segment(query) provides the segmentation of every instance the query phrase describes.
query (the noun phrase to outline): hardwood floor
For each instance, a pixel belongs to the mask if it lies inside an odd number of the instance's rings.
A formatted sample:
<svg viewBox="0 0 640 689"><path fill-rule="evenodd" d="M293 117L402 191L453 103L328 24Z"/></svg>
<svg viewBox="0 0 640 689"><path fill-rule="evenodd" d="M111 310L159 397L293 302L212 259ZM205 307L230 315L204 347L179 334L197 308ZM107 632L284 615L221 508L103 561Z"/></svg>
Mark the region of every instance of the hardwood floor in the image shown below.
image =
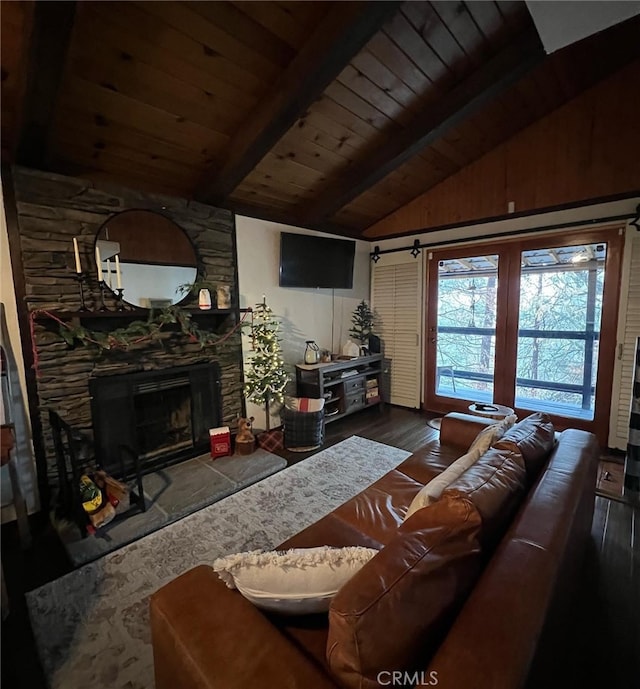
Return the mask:
<svg viewBox="0 0 640 689"><path fill-rule="evenodd" d="M560 686L564 689L625 689L635 685L640 672L640 512L637 507L598 496L596 500L592 546L587 554L573 612L575 631L571 639L567 639L566 666L554 677L546 678L544 689ZM24 593L60 576L71 569L55 532L41 515L30 518L35 539L32 548L26 552L20 551L14 523L2 526L2 561L11 603L10 615L2 624L2 687L20 689L45 689L46 685L38 660L26 610ZM354 434L411 451L416 450L437 436L437 432L426 425L427 416L420 412L387 406L381 413L376 409L366 410L327 425L325 448ZM291 465L315 453L297 453L282 451L283 455Z"/></svg>

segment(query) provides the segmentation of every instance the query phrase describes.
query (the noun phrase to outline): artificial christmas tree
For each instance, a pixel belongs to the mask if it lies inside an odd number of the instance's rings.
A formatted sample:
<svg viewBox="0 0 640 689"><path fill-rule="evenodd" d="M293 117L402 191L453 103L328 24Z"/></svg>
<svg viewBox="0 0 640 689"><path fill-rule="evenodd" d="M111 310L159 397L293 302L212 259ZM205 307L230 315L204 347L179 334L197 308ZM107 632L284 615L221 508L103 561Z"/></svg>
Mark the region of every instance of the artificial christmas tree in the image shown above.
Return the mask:
<svg viewBox="0 0 640 689"><path fill-rule="evenodd" d="M375 318L374 313L363 299L355 309L352 315L352 322L353 326L348 333L363 345L368 344L368 339L371 334Z"/></svg>
<svg viewBox="0 0 640 689"><path fill-rule="evenodd" d="M248 400L264 406L266 415L266 430L270 431L270 407L274 404L282 404L284 400L284 391L289 379L282 357L282 352L278 335L280 324L274 317L272 311L266 304L266 297L263 302L255 306L253 313L253 319L251 331L254 350L249 359L249 369L246 373L244 390Z"/></svg>

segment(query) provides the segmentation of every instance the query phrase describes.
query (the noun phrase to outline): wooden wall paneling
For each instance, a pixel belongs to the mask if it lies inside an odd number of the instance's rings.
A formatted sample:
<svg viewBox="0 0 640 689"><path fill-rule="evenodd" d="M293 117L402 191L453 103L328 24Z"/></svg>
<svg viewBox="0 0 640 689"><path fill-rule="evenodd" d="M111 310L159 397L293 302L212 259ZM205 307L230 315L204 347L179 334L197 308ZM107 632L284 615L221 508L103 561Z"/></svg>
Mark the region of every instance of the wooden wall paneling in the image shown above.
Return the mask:
<svg viewBox="0 0 640 689"><path fill-rule="evenodd" d="M22 118L22 101L26 84L26 75L29 51L29 42L33 18L33 2L13 2L2 5L2 16L0 42L0 62L2 70L0 135L3 161L12 161L15 155Z"/></svg>
<svg viewBox="0 0 640 689"><path fill-rule="evenodd" d="M108 224L100 237L120 244L120 260L135 263L143 263L173 265L180 265L190 267L197 267L197 261L191 240L184 232L176 231L175 221L157 213L151 214L145 210L132 209L119 214L117 222Z"/></svg>
<svg viewBox="0 0 640 689"><path fill-rule="evenodd" d="M284 64L273 64L266 56L254 51L253 46L246 45L208 21L201 15L192 10L186 3L178 2L165 2L152 1L134 3L139 9L152 15L166 25L182 33L215 53L217 57L232 65L240 72L244 72L264 81L268 84L273 83L282 70Z"/></svg>
<svg viewBox="0 0 640 689"><path fill-rule="evenodd" d="M336 165L348 164L358 156L358 149L351 145L348 140L339 139L318 129L311 124L309 118L305 117L303 120L299 120L273 149L275 153L282 145L287 146L294 150L299 147L309 154L325 157Z"/></svg>
<svg viewBox="0 0 640 689"><path fill-rule="evenodd" d="M530 27L533 21L527 8L526 3L521 0L497 0L496 5L499 11L507 23L514 32L518 33Z"/></svg>
<svg viewBox="0 0 640 689"><path fill-rule="evenodd" d="M368 78L389 96L406 108L411 108L418 98L418 95L372 53L366 48L352 59L351 64L355 70Z"/></svg>
<svg viewBox="0 0 640 689"><path fill-rule="evenodd" d="M445 0L430 2L433 8L467 56L472 65L478 66L489 53L489 47L485 38L471 17L466 7L466 3L458 2L452 3Z"/></svg>
<svg viewBox="0 0 640 689"><path fill-rule="evenodd" d="M128 20L127 16L108 9L112 3L84 2L79 9L79 17L87 33L118 50L122 60L130 62L142 62L207 93L213 94L230 107L234 107L241 112L247 111L257 103L258 98L264 91L264 83L249 89L245 83L241 89L237 82L232 82L220 76L221 66L205 54L201 46L199 51L172 51L170 41L161 34L139 31L138 25Z"/></svg>
<svg viewBox="0 0 640 689"><path fill-rule="evenodd" d="M192 11L201 16L207 21L223 30L244 45L262 55L270 62L283 68L292 60L296 53L295 49L250 17L245 14L228 2L195 2L189 1L184 3Z"/></svg>
<svg viewBox="0 0 640 689"><path fill-rule="evenodd" d="M444 138L448 140L460 150L467 160L467 164L486 152L490 146L490 142L494 141L489 131L477 125L477 117L472 117L460 123L446 134ZM494 102L487 107L491 114L487 116L487 120L494 118L497 121L502 122L493 114L496 110ZM494 126L490 131L494 133L503 130L499 130Z"/></svg>
<svg viewBox="0 0 640 689"><path fill-rule="evenodd" d="M154 132L138 129L133 126L125 126L92 113L86 110L81 110L71 105L63 104L58 108L56 120L73 122L74 130L81 136L94 144L101 142L111 142L123 146L127 146L140 152L190 166L196 166L201 168L214 162L212 155L205 149L188 149L157 137Z"/></svg>
<svg viewBox="0 0 640 689"><path fill-rule="evenodd" d="M423 116L415 119L412 126L390 136L368 158L365 165L353 165L342 176L335 178L310 206L307 212L307 219L317 221L322 217L329 217L340 208L408 159L428 146L472 112L477 112L498 93L514 82L543 58L543 52L536 33L517 41L487 62L469 78L454 88Z"/></svg>
<svg viewBox="0 0 640 689"><path fill-rule="evenodd" d="M299 187L295 189L289 188L283 189L279 188L275 188L263 182L259 183L247 178L234 190L233 196L229 197L233 200L244 200L255 204L262 199L268 205L291 209L309 196L303 188Z"/></svg>
<svg viewBox="0 0 640 689"><path fill-rule="evenodd" d="M27 74L23 102L22 118L15 160L20 164L36 168L43 167L47 157L50 129L59 95L60 88L63 77L69 44L75 17L76 3L66 1L51 3L35 3L33 13L33 23L30 40Z"/></svg>
<svg viewBox="0 0 640 689"><path fill-rule="evenodd" d="M367 226L371 220L371 214L366 211L356 209L351 206L341 209L334 217L335 222L345 224L355 229L360 230Z"/></svg>
<svg viewBox="0 0 640 689"><path fill-rule="evenodd" d="M435 141L420 153L420 157L424 160L428 161L435 171L444 176L452 174L458 170L459 166L454 163L447 157L441 154L435 146L433 145L438 143Z"/></svg>
<svg viewBox="0 0 640 689"><path fill-rule="evenodd" d="M453 143L445 137L441 137L430 146L430 149L436 153L442 158L447 159L453 169L459 169L469 162L468 158L459 150L455 143Z"/></svg>
<svg viewBox="0 0 640 689"><path fill-rule="evenodd" d="M375 128L379 130L390 128L394 126L393 120L374 106L338 81L335 81L329 85L325 91L325 94L350 112L356 117L370 124Z"/></svg>
<svg viewBox="0 0 640 689"><path fill-rule="evenodd" d="M637 126L637 109L630 105L638 94L629 92L629 84L637 83L640 78L640 59L528 127L459 172L428 191L399 211L368 228L364 235L370 238L461 221L476 221L482 218L504 215L507 201L515 201L516 211L528 211L638 190L640 186L640 169L636 163L640 152L640 133ZM505 180L505 193L503 197L496 196L492 203L487 191L474 185L477 179Z"/></svg>
<svg viewBox="0 0 640 689"><path fill-rule="evenodd" d="M192 64L215 76L220 80L258 97L265 93L269 85L267 81L236 65L215 51L214 47L203 44L182 32L173 28L150 12L145 11L145 7L152 3L143 3L140 7L132 2L109 2L98 8L90 8L94 11L107 12L113 21L135 29L136 34L174 56ZM85 3L91 6L95 3Z"/></svg>
<svg viewBox="0 0 640 689"><path fill-rule="evenodd" d="M406 2L403 6L403 13L422 37L430 46L452 73L460 80L469 70L469 59L458 43L429 2Z"/></svg>
<svg viewBox="0 0 640 689"><path fill-rule="evenodd" d="M377 129L368 122L356 116L325 93L311 106L310 110L321 114L328 119L333 119L336 123L360 137L365 141L369 140L372 135L376 135Z"/></svg>
<svg viewBox="0 0 640 689"><path fill-rule="evenodd" d="M341 154L344 148L344 154L349 157L357 155L360 151L365 150L370 144L365 138L333 119L320 112L315 104L292 126L290 133L297 128L303 132L308 129L308 134L317 144Z"/></svg>
<svg viewBox="0 0 640 689"><path fill-rule="evenodd" d="M495 3L490 1L476 2L471 1L465 3L466 8L474 22L486 40L494 46L504 45L508 40L511 34L511 30Z"/></svg>
<svg viewBox="0 0 640 689"><path fill-rule="evenodd" d="M235 208L235 203L244 203L249 204L256 208L262 207L282 211L289 214L291 219L291 208L295 205L295 201L285 201L268 194L262 193L261 191L248 189L244 182L242 187L237 187L229 198L230 208Z"/></svg>
<svg viewBox="0 0 640 689"><path fill-rule="evenodd" d="M337 81L391 120L401 125L410 122L411 115L405 106L397 101L352 65L347 65L338 77Z"/></svg>
<svg viewBox="0 0 640 689"><path fill-rule="evenodd" d="M76 77L68 77L65 82L61 96L61 101L70 105L82 108L129 127L132 122L145 130L151 131L167 141L173 141L184 147L199 149L206 148L213 152L217 151L226 143L227 138L205 127L185 120L163 110L148 105L122 94L96 85Z"/></svg>
<svg viewBox="0 0 640 689"><path fill-rule="evenodd" d="M602 177L611 179L608 187L618 186L622 189L625 181L635 183L636 189L640 190L640 130L638 124L638 112L640 112L640 92L637 86L640 82L640 59L618 73L615 77L606 81L598 93L591 92L593 120L590 135L592 142L598 142L598 146L592 145L589 154L589 176L591 189L599 193ZM611 112L616 113L614 126L609 122Z"/></svg>
<svg viewBox="0 0 640 689"><path fill-rule="evenodd" d="M306 31L319 21L326 12L327 6L331 3L286 3L241 1L233 3L238 9L260 24L293 48L300 49L304 43L307 36ZM306 5L300 8L296 5ZM309 7L316 4L318 7Z"/></svg>
<svg viewBox="0 0 640 689"><path fill-rule="evenodd" d="M81 160L79 156L72 160L61 154L54 152L50 157L52 166L61 174L80 177L101 185L105 188L113 186L117 188L128 187L144 192L161 193L173 196L184 196L189 190L181 187L173 180L158 180L127 165L116 166L111 164L109 169L97 169L95 160L85 157Z"/></svg>
<svg viewBox="0 0 640 689"><path fill-rule="evenodd" d="M299 199L312 197L312 191L308 188L309 180L301 181L300 171L306 169L301 165L290 165L286 176L283 171L283 165L276 161L280 168L276 171L274 167L257 169L244 179L242 183L237 188L249 189L289 203L296 203Z"/></svg>
<svg viewBox="0 0 640 689"><path fill-rule="evenodd" d="M246 178L257 182L266 184L274 188L285 188L289 186L296 186L305 189L315 187L324 180L324 175L297 162L289 159L285 160L278 160L274 157L267 155Z"/></svg>
<svg viewBox="0 0 640 689"><path fill-rule="evenodd" d="M384 30L377 33L370 41L367 48L373 55L391 71L404 83L411 89L417 93L422 94L430 88L431 82L423 73L393 41Z"/></svg>
<svg viewBox="0 0 640 689"><path fill-rule="evenodd" d="M332 83L351 58L360 51L369 39L399 7L397 2L362 2L358 3L341 3L334 6L312 33L305 45L283 73L274 88L252 113L230 142L222 168L207 170L196 193L198 197L209 200L224 199L244 178L311 105Z"/></svg>
<svg viewBox="0 0 640 689"><path fill-rule="evenodd" d="M136 160L130 149L97 149L90 145L83 142L75 141L70 137L61 140L53 153L54 157L62 158L74 162L78 162L90 169L99 170L115 173L123 173L128 176L132 174L149 182L161 184L167 188L188 190L193 188L198 172L188 175L181 175L165 171L149 164L146 160Z"/></svg>
<svg viewBox="0 0 640 689"><path fill-rule="evenodd" d="M189 180L194 183L200 173L200 168L196 166L173 161L158 155L145 153L125 145L121 145L113 142L101 140L93 141L78 137L75 131L59 131L55 133L56 150L63 151L72 158L74 151L93 152L94 159L98 162L107 155L112 155L130 161L147 169L158 177L173 176L185 182Z"/></svg>
<svg viewBox="0 0 640 689"><path fill-rule="evenodd" d="M207 96L205 92L161 72L143 63L133 64L118 58L118 53L102 54L100 49L94 50L91 45L81 46L75 44L69 68L78 77L90 82L103 86L146 104L160 109L216 132L224 137L229 137L238 127L243 113L217 101L213 95Z"/></svg>
<svg viewBox="0 0 640 689"><path fill-rule="evenodd" d="M359 211L364 215L371 217L378 217L386 215L393 210L395 203L393 198L392 198L382 190L377 190L376 192L370 191L354 200L350 205L352 211Z"/></svg>
<svg viewBox="0 0 640 689"><path fill-rule="evenodd" d="M531 72L528 78L536 84L538 95L543 99L547 107L547 113L556 108L559 104L564 103L566 99L553 67L553 59L545 62L536 69Z"/></svg>
<svg viewBox="0 0 640 689"><path fill-rule="evenodd" d="M284 139L274 146L270 154L281 160L291 159L324 174L330 174L335 171L350 163L350 159L344 156L322 147L306 137L298 136Z"/></svg>
<svg viewBox="0 0 640 689"><path fill-rule="evenodd" d="M408 57L422 72L437 89L446 90L451 86L454 80L453 73L446 64L417 31L413 25L407 18L405 14L401 11L394 16L385 28L385 32L405 53Z"/></svg>

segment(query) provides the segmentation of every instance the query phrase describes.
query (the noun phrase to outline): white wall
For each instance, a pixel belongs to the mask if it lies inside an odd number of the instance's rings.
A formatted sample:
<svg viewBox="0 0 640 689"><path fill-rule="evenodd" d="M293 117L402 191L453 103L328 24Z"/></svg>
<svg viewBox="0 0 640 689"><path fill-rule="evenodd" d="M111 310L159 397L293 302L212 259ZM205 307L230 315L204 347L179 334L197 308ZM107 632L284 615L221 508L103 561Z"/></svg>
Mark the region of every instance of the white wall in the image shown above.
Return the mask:
<svg viewBox="0 0 640 689"><path fill-rule="evenodd" d="M4 303L9 339L3 346L11 348L19 373L21 397L24 402L24 408L29 438L17 438L16 458L22 490L29 512L35 512L38 508L37 482L29 422L25 373L18 322L6 220L2 190L0 186L0 302ZM7 466L0 470L2 505L1 517L2 523L15 519L15 511L11 502L11 488ZM1 419L15 419L17 413L15 409L0 410Z"/></svg>
<svg viewBox="0 0 640 689"><path fill-rule="evenodd" d="M354 287L350 290L340 290L279 287L279 263L280 235L281 231L318 235L322 233L242 216L236 216L240 302L240 307L252 307L266 296L268 304L282 322L282 336L283 358L290 367L293 376L294 364L302 362L306 340L314 340L320 348L339 352L347 338L353 310L362 299L369 301L370 262L369 253L371 249L369 242L357 241L354 269ZM264 410L248 403L247 413L256 417L256 428L264 428ZM248 338L244 340L245 359L249 349ZM275 416L272 422L277 423Z"/></svg>

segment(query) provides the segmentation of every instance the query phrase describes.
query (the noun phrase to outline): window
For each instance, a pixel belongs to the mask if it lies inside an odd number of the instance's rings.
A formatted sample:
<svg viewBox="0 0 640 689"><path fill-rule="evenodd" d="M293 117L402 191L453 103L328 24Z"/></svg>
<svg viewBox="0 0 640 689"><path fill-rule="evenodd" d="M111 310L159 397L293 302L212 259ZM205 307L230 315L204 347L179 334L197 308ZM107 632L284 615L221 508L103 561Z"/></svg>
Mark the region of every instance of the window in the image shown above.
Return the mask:
<svg viewBox="0 0 640 689"><path fill-rule="evenodd" d="M479 247L434 252L430 255L428 285L428 332L425 401L427 409L435 411L466 410L471 402L493 402L513 407L523 416L532 411L544 411L567 424L605 432L610 406L610 382L613 365L620 260L623 239L615 228L578 234L540 238L487 245L484 251Z"/></svg>

